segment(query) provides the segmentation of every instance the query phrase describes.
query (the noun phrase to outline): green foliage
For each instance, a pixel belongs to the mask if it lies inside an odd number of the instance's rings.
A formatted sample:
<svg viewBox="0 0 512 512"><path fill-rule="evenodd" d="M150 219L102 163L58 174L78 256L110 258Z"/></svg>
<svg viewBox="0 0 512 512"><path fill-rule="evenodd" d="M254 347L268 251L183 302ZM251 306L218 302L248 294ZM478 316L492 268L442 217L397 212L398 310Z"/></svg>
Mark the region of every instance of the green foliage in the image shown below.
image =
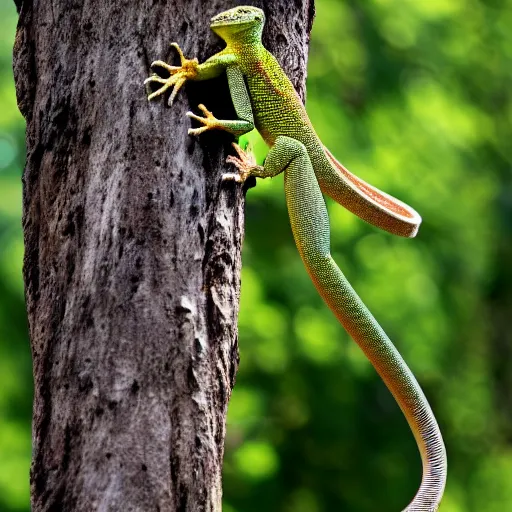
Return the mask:
<svg viewBox="0 0 512 512"><path fill-rule="evenodd" d="M336 204L328 203L332 228L332 251L336 260L409 363L436 411L449 451L449 479L442 512L488 512L512 510L512 404L510 400L512 344L508 326L512 302L512 222L512 185L510 177L512 162L512 11L505 0L373 0L369 2L318 0L311 45L307 109L322 140L345 165L366 180L412 205L425 219L415 240L399 239L370 227ZM240 320L241 365L229 410L224 476L226 512L274 511L299 512L401 510L419 485L420 465L413 438L397 406L368 363L316 294L293 246L280 177L260 182L249 192ZM29 511L30 422L32 386L21 277L22 248L20 175L23 163L23 122L16 108L11 66L11 52L16 17L13 3L5 2L0 6L0 335L0 511Z"/></svg>

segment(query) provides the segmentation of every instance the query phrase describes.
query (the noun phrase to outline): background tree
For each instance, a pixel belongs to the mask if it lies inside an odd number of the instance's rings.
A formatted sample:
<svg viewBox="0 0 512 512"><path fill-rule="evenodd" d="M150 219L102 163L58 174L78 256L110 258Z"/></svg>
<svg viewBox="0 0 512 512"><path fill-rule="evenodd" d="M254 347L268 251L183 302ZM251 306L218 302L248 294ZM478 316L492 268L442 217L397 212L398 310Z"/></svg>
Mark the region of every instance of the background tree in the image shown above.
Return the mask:
<svg viewBox="0 0 512 512"><path fill-rule="evenodd" d="M336 205L330 205L334 256L407 359L432 401L445 435L449 456L449 479L442 512L497 512L512 509L512 463L510 402L510 331L508 327L512 285L510 273L511 235L512 100L510 56L512 52L512 12L504 0L463 0L433 1L373 0L366 2L318 0L310 53L307 109L324 142L348 168L414 206L425 218L417 239L400 240L373 229ZM246 512L265 507L270 511L319 512L340 509L362 512L400 510L417 486L420 469L415 447L402 416L373 371L326 310L302 269L289 229L280 177L262 182L248 192L240 320L240 368L229 408L224 473L224 511ZM25 334L21 281L20 176L23 163L23 127L15 104L10 63L16 16L13 5L0 4L0 99L0 462L0 510L27 511L30 450L30 362ZM161 35L162 54L168 39ZM197 98L207 101L203 88Z"/></svg>

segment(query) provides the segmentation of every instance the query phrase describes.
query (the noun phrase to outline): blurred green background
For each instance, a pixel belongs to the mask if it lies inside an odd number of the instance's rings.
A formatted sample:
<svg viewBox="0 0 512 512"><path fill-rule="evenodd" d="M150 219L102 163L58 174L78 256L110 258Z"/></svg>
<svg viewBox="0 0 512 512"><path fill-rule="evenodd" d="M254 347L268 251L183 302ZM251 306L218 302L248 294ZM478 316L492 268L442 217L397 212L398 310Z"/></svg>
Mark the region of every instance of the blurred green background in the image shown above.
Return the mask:
<svg viewBox="0 0 512 512"><path fill-rule="evenodd" d="M337 262L408 361L430 400L446 440L449 457L449 479L441 512L501 512L512 509L512 340L509 326L512 313L512 6L507 0L317 0L317 14L311 41L307 109L324 143L347 167L371 183L415 207L425 219L416 240L399 239L371 227L331 202L332 251ZM325 512L333 510L395 512L402 509L418 487L421 469L413 438L397 406L369 364L318 297L301 264L290 233L281 177L260 182L248 195L240 328L241 365L229 412L224 476L225 512ZM0 7L0 511L28 511L32 382L22 289L21 175L24 159L24 123L16 107L11 62L16 16L13 2L2 0Z"/></svg>

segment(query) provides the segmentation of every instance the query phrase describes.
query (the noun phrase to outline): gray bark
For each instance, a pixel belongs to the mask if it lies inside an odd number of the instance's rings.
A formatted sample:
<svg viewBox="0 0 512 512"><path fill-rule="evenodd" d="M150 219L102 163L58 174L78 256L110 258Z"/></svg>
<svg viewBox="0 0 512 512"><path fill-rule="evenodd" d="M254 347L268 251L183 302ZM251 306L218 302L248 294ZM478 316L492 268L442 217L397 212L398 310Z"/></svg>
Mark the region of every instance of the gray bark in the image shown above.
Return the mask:
<svg viewBox="0 0 512 512"><path fill-rule="evenodd" d="M234 5L227 1L204 2L197 0L154 2L110 0L66 1L18 0L20 16L14 51L14 67L19 108L27 120L27 160L24 172L23 223L26 248L24 274L35 383L31 488L33 511L219 511L221 507L221 477L226 411L238 364L237 321L239 297L244 194L240 186L219 181L231 138L225 134L211 132L197 139L188 136L185 111L203 102L221 118L234 115L225 78L185 86L171 110L162 101L148 104L142 84L153 59L173 60L169 42L178 41L188 56L203 60L223 46L209 29L209 17ZM308 40L313 11L309 1L270 1L261 3L269 18L264 40L303 94Z"/></svg>

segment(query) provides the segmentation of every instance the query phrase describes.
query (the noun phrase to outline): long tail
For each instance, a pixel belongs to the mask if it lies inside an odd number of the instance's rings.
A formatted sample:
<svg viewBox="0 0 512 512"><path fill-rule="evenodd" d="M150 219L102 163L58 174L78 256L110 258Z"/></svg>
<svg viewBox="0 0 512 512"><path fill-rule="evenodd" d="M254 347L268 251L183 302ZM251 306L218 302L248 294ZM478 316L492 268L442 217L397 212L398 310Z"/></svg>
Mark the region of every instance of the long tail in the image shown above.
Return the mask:
<svg viewBox="0 0 512 512"><path fill-rule="evenodd" d="M330 255L330 231L327 210L308 155L299 148L296 157L291 160L285 171L285 189L288 209L294 238L302 259L319 293L350 335L359 345L388 387L402 410L417 441L423 464L423 475L420 487L416 495L404 512L433 512L437 510L444 491L447 469L446 452L439 428L428 402L415 378L399 353L373 316L356 293Z"/></svg>
<svg viewBox="0 0 512 512"><path fill-rule="evenodd" d="M356 293L332 258L328 255L320 266L308 264L306 267L319 293L351 336L356 341L377 371L398 403L404 414L414 435L420 451L423 465L423 475L420 487L415 497L405 511L410 512L433 512L437 510L443 494L446 480L447 468L446 453L442 437L434 415L417 381L398 351Z"/></svg>

